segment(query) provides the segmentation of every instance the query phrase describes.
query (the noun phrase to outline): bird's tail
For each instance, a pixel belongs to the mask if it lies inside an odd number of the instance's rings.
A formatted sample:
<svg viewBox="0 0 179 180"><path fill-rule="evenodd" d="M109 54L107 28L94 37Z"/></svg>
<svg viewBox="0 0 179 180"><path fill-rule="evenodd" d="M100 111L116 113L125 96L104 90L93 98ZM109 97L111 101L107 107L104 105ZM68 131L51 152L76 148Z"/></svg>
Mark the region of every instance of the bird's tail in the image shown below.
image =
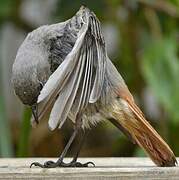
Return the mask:
<svg viewBox="0 0 179 180"><path fill-rule="evenodd" d="M134 102L127 102L127 101L120 98L114 102L111 107L110 112L112 112L113 119L112 123L118 127L119 128L135 142L142 148L143 148L152 160L157 166L175 166L177 163L176 159L174 154L170 148L166 143L154 129L147 121L140 110Z"/></svg>

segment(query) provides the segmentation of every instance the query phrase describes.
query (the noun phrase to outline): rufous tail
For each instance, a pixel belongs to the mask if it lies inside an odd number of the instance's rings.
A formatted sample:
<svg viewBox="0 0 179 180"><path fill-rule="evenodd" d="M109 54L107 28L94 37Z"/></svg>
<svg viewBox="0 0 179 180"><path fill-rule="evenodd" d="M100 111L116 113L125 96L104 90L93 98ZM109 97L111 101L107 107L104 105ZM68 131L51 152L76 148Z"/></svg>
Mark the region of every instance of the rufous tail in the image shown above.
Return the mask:
<svg viewBox="0 0 179 180"><path fill-rule="evenodd" d="M137 143L140 147L144 149L145 151L156 165L159 166L176 166L177 162L174 154L170 148L167 144L147 121L141 111L134 102L127 102L126 100L119 98L114 101L111 106L110 111L111 112L114 119L112 123L118 127L123 130L123 132L131 138L132 138L132 141Z"/></svg>

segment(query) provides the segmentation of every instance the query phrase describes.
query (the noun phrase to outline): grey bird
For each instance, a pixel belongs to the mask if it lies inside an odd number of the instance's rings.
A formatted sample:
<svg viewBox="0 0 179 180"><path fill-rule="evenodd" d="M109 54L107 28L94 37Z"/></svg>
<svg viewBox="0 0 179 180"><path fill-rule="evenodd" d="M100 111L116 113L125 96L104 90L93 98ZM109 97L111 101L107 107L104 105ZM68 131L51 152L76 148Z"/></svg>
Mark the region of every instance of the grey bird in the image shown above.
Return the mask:
<svg viewBox="0 0 179 180"><path fill-rule="evenodd" d="M51 25L42 26L28 34L28 35L18 50L12 70L12 82L16 94L25 105L31 106L33 114L32 120L32 125L35 126L43 119L49 116L48 127L52 130L57 128L61 128L67 119L71 120L74 125L74 130L72 135L59 158L56 162L48 161L43 164L36 162L30 164L44 168L61 167L85 167L94 163L90 162L83 164L77 161L78 155L84 139L86 130L94 126L99 122L108 120L120 129L133 143L137 143L150 157L157 166L175 166L177 161L173 152L165 142L146 120L143 114L136 104L123 79L108 57L106 50L105 41L101 31L101 26L99 21L95 14L86 7L82 6L76 14L70 19L64 22ZM73 159L70 163L64 163L63 160L66 154L77 134L81 134L81 142Z"/></svg>

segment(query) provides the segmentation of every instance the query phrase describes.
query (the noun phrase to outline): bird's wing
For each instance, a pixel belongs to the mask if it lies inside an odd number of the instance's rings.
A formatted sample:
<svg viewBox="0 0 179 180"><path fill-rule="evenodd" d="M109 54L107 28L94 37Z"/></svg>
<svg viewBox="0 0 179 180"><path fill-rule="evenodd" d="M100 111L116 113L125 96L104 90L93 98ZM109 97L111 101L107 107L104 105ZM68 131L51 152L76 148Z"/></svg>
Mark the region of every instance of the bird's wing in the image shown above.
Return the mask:
<svg viewBox="0 0 179 180"><path fill-rule="evenodd" d="M50 77L43 88L38 98L38 103L41 104L46 104L46 105L54 103L50 116L49 122L49 126L52 130L59 126L61 127L65 121L72 107L74 100L78 98L78 104L74 109L73 107L73 112L77 113L85 107L89 102L92 103L96 102L100 96L102 90L104 78L105 71L106 53L104 42L101 32L100 24L94 14L91 14L83 25L78 35L78 37L72 50L66 57L62 63Z"/></svg>

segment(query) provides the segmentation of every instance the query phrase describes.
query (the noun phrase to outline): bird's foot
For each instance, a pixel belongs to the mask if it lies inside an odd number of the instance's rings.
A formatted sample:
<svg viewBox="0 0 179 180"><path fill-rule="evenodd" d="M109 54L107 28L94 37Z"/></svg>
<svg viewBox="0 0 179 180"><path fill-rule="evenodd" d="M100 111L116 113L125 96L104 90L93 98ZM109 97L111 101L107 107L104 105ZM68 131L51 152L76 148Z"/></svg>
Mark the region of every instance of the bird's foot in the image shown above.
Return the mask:
<svg viewBox="0 0 179 180"><path fill-rule="evenodd" d="M73 161L69 163L66 163L64 167L89 167L89 165L93 165L91 166L95 167L95 164L94 163L89 161L90 162L82 163L75 161Z"/></svg>
<svg viewBox="0 0 179 180"><path fill-rule="evenodd" d="M30 165L30 169L32 166L37 166L43 168L54 168L58 166L56 162L51 161L47 161L43 164L42 164L38 162L34 162Z"/></svg>
<svg viewBox="0 0 179 180"><path fill-rule="evenodd" d="M95 166L96 165L92 162L88 162L84 163L85 164L76 161L72 161L69 163L65 163L62 161L52 162L54 161L49 161L45 162L44 164L42 164L38 162L34 162L30 165L30 169L32 166L37 166L43 168L49 168L64 167L89 167L89 165Z"/></svg>

